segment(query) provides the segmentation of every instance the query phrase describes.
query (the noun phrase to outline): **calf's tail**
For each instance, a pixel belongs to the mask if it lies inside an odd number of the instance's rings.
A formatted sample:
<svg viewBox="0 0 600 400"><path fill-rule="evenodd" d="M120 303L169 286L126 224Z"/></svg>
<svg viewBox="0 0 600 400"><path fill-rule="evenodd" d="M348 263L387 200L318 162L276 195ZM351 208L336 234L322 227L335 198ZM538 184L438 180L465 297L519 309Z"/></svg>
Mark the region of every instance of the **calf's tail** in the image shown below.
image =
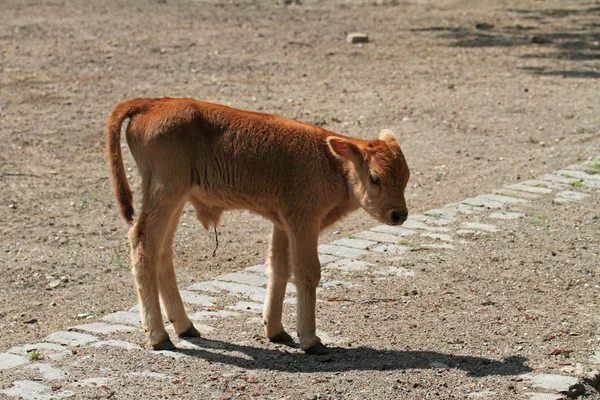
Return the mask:
<svg viewBox="0 0 600 400"><path fill-rule="evenodd" d="M117 105L111 113L108 120L106 131L106 142L107 160L109 164L113 190L115 196L119 205L121 214L128 224L132 225L134 212L132 191L127 179L123 162L120 142L121 128L124 120L145 111L150 106L150 99L131 99Z"/></svg>

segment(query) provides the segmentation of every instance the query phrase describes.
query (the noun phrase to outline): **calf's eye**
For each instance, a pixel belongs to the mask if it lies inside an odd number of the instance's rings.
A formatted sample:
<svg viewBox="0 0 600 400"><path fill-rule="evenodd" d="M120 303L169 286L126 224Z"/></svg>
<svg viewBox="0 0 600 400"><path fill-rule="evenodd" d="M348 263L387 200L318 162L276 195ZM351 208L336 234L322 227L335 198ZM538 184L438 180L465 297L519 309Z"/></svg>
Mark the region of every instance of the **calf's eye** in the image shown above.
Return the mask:
<svg viewBox="0 0 600 400"><path fill-rule="evenodd" d="M379 177L375 175L371 175L370 178L370 182L375 185L380 186L380 181Z"/></svg>

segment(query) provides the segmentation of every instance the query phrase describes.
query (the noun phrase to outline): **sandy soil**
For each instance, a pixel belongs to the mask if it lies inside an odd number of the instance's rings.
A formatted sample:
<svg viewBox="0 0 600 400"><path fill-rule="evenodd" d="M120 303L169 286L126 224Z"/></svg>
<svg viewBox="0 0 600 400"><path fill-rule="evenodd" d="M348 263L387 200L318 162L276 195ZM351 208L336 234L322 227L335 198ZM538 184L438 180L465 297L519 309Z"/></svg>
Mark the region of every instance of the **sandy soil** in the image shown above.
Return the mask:
<svg viewBox="0 0 600 400"><path fill-rule="evenodd" d="M127 224L120 219L110 189L104 151L104 123L113 106L128 97L183 96L301 119L353 137L373 138L384 126L397 132L412 172L408 195L410 211L416 213L534 177L600 153L600 24L600 3L593 1L526 0L469 2L449 1L304 1L287 5L274 1L35 1L7 0L0 15L0 199L1 264L0 273L0 349L29 342L79 321L78 314L100 315L130 307L136 300L128 264ZM543 210L553 221L542 231L533 223L500 239L480 240L471 251L438 260L416 257L412 262L430 271L429 264L444 265L434 274L420 274L417 291L429 294L427 302L405 313L386 338L369 335L359 342L365 347L382 348L391 343L402 343L417 351L424 351L451 352L455 345L440 345L440 336L473 337L458 353L471 356L494 349L497 354L513 354L505 335L541 335L558 330L565 309L549 307L549 303L572 304L574 314L598 305L598 295L577 289L583 281L597 279L598 198L585 208L557 209L548 203ZM176 265L181 286L264 261L271 227L265 220L245 212L227 212L222 221L219 252L213 258L214 238L202 229L190 208L186 209L176 241ZM528 331L523 323L497 334L482 333L477 327L508 315L503 303L520 319L517 307L534 308L542 295L528 289L549 284L544 311ZM376 223L359 211L323 234L323 243L364 230ZM362 327L361 306L352 305L343 323L343 336L354 337L352 326ZM579 349L599 331L597 318L576 328L586 334L572 337ZM399 318L387 303L372 325L381 326ZM347 32L367 32L370 43L359 45L346 43ZM458 288L466 296L438 298L441 282ZM134 189L139 182L131 156L125 153ZM405 330L407 314L426 330ZM491 307L478 306L487 292L494 299ZM535 356L526 343L523 357L535 360ZM373 350L366 350L356 358L375 357Z"/></svg>

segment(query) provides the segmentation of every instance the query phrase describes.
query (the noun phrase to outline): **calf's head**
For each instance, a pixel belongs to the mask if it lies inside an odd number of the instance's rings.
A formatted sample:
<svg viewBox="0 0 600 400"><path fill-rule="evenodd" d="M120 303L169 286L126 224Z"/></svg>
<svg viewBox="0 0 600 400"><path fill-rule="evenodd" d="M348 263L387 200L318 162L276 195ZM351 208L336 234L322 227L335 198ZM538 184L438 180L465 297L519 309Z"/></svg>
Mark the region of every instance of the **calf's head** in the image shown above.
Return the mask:
<svg viewBox="0 0 600 400"><path fill-rule="evenodd" d="M404 193L410 174L404 155L395 139L392 131L385 129L380 132L378 139L370 141L352 140L340 137L331 136L326 139L332 153L344 164L347 174L347 180L356 198L363 209L380 221L390 225L401 225L406 219L408 215Z"/></svg>

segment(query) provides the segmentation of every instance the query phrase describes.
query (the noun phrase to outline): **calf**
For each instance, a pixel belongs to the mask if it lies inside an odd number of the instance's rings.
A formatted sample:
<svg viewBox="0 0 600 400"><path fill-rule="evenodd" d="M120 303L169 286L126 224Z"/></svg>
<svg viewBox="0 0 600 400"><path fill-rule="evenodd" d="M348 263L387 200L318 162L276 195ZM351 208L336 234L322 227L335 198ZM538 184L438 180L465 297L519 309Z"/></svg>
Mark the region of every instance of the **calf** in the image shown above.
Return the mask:
<svg viewBox="0 0 600 400"><path fill-rule="evenodd" d="M223 210L246 209L263 216L273 222L273 229L269 267L270 275L264 307L264 324L267 338L273 342L293 341L282 326L282 306L287 283L292 275L297 289L297 331L301 347L307 354L323 354L328 351L316 335L315 317L316 293L321 271L317 248L319 232L351 211L361 207L377 220L392 225L400 225L408 218L404 192L410 174L405 158L391 131L383 129L376 140L358 140L333 133L319 127L273 115L245 111L189 99L129 99L116 106L109 117L106 134L107 150L114 192L124 219L133 226L129 231L132 267L138 293L141 316L149 344L155 349L175 348L164 327L159 301L159 296L177 334L182 337L198 337L199 333L188 318L176 283L172 258L173 239L183 207L188 202L192 204L202 225L207 229L218 224ZM126 131L127 142L142 178L142 205L137 222L133 225L133 202L123 163L120 144L121 127L125 119L130 119Z"/></svg>

